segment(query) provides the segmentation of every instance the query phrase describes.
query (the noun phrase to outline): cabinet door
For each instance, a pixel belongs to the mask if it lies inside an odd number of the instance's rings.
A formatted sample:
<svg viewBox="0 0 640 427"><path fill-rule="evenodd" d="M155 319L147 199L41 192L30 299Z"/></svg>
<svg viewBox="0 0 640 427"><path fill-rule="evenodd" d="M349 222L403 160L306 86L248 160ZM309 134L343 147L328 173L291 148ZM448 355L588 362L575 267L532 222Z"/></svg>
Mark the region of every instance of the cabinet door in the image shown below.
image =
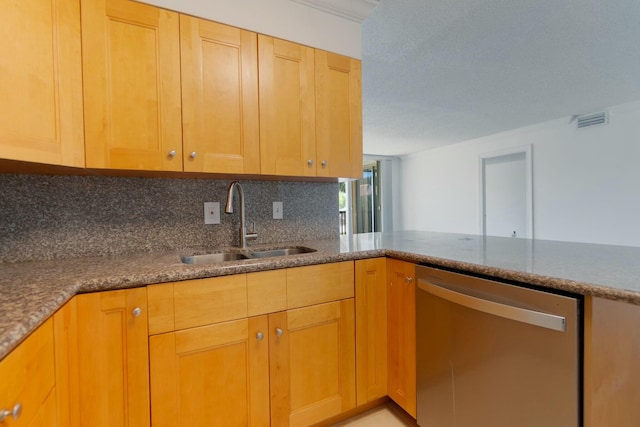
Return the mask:
<svg viewBox="0 0 640 427"><path fill-rule="evenodd" d="M152 425L156 427L241 426L269 426L269 345L267 337L268 320L266 316L258 317L216 324L153 336L149 338L151 361L150 369L151 373Z"/></svg>
<svg viewBox="0 0 640 427"><path fill-rule="evenodd" d="M139 427L149 425L149 405L148 342L146 304L146 288L133 289L83 294L76 296L77 310L76 322L77 328L77 366L78 390L76 394L78 399L79 421L81 426L106 427L122 426Z"/></svg>
<svg viewBox="0 0 640 427"><path fill-rule="evenodd" d="M261 173L275 175L316 176L314 60L314 50L308 47L266 36L258 35L260 128Z"/></svg>
<svg viewBox="0 0 640 427"><path fill-rule="evenodd" d="M93 168L182 171L182 158L179 20L178 14L129 0L81 0L82 44L86 151L86 167Z"/></svg>
<svg viewBox="0 0 640 427"><path fill-rule="evenodd" d="M21 409L18 419L9 414L0 425L5 426L23 426L46 427L58 425L56 421L55 401L54 346L52 321L50 318L6 357L0 363L0 411L6 410L12 412L17 405Z"/></svg>
<svg viewBox="0 0 640 427"><path fill-rule="evenodd" d="M388 395L405 410L415 418L416 414L416 341L415 318L415 264L397 260L387 259L387 306L388 310L387 321L388 367Z"/></svg>
<svg viewBox="0 0 640 427"><path fill-rule="evenodd" d="M636 327L640 322L640 307L623 302L593 297L585 298L584 357L584 427L608 426L625 427L637 426L640 418L640 372L637 368L637 363L640 358L640 330Z"/></svg>
<svg viewBox="0 0 640 427"><path fill-rule="evenodd" d="M355 261L355 268L356 360L357 395L357 404L361 405L387 395L387 319L386 258L377 258Z"/></svg>
<svg viewBox="0 0 640 427"><path fill-rule="evenodd" d="M80 11L78 0L24 0L20 1L5 1L1 2L0 25L0 87L2 102L0 109L0 158L83 167L84 159L82 96L82 74L80 48Z"/></svg>
<svg viewBox="0 0 640 427"><path fill-rule="evenodd" d="M320 50L315 50L316 103L317 176L361 178L363 158L362 143L362 101L361 78L361 62L355 59Z"/></svg>
<svg viewBox="0 0 640 427"><path fill-rule="evenodd" d="M184 171L256 174L260 173L260 160L258 103L257 37L255 33L201 19L181 15L180 19L182 78Z"/></svg>
<svg viewBox="0 0 640 427"><path fill-rule="evenodd" d="M354 300L350 299L317 305L275 314L269 316L271 400L271 426L308 426L355 407Z"/></svg>

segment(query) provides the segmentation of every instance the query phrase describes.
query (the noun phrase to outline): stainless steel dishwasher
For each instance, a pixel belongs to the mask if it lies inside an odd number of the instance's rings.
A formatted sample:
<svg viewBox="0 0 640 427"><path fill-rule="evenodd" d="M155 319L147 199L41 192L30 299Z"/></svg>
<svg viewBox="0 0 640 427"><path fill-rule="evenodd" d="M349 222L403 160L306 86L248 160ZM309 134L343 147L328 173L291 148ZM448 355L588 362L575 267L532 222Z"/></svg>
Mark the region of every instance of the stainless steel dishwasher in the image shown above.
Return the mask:
<svg viewBox="0 0 640 427"><path fill-rule="evenodd" d="M416 271L417 421L420 427L577 427L581 425L581 402L580 301L575 298L426 267L418 266Z"/></svg>

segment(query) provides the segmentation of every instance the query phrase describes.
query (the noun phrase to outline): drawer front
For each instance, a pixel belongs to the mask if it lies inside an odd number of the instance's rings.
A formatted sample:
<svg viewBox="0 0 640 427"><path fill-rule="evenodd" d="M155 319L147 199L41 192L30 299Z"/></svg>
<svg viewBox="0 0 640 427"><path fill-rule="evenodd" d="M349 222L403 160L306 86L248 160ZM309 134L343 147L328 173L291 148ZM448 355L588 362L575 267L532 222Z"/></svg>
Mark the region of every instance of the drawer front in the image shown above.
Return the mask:
<svg viewBox="0 0 640 427"><path fill-rule="evenodd" d="M52 319L49 319L33 333L4 359L0 363L0 411L5 410L12 411L17 404L21 405L21 412L17 422L12 416L8 416L0 426L28 426L40 409L46 402L54 386L54 352Z"/></svg>
<svg viewBox="0 0 640 427"><path fill-rule="evenodd" d="M353 261L347 261L336 263L308 266L304 267L292 268L287 270L287 308L289 309L344 299L354 297L354 265Z"/></svg>
<svg viewBox="0 0 640 427"><path fill-rule="evenodd" d="M247 276L248 304L248 316L254 316L281 311L287 309L287 296L286 291L287 279L286 270L282 269L262 272L250 273Z"/></svg>
<svg viewBox="0 0 640 427"><path fill-rule="evenodd" d="M247 317L247 279L245 274L193 280L149 286L148 291L149 333L151 335Z"/></svg>

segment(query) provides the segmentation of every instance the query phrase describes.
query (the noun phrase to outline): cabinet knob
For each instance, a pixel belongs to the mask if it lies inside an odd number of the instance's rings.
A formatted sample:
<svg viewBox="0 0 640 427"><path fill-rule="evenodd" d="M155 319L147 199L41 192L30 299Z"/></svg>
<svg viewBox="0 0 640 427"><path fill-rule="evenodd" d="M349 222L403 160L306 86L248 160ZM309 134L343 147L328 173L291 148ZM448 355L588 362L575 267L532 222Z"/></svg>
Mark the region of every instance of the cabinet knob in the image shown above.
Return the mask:
<svg viewBox="0 0 640 427"><path fill-rule="evenodd" d="M283 334L283 330L280 328L276 328L275 332L278 337L282 336Z"/></svg>
<svg viewBox="0 0 640 427"><path fill-rule="evenodd" d="M264 337L263 333L259 332L256 335L256 339L259 341L261 341Z"/></svg>
<svg viewBox="0 0 640 427"><path fill-rule="evenodd" d="M142 312L141 308L137 307L136 308L132 310L132 314L134 317L138 317L140 316Z"/></svg>
<svg viewBox="0 0 640 427"><path fill-rule="evenodd" d="M409 276L407 276L406 275L405 280L407 284L411 284L413 280L413 278Z"/></svg>
<svg viewBox="0 0 640 427"><path fill-rule="evenodd" d="M309 159L307 163L309 167L313 166L314 162L312 159Z"/></svg>
<svg viewBox="0 0 640 427"><path fill-rule="evenodd" d="M328 161L327 160L323 160L321 163L322 167L324 168L328 165Z"/></svg>
<svg viewBox="0 0 640 427"><path fill-rule="evenodd" d="M21 414L22 406L20 403L16 403L11 411L4 409L0 409L0 422L4 422L7 417L12 417L15 421L16 419L17 421Z"/></svg>
<svg viewBox="0 0 640 427"><path fill-rule="evenodd" d="M190 157L193 159L195 159L197 157L197 153L194 151L190 153Z"/></svg>
<svg viewBox="0 0 640 427"><path fill-rule="evenodd" d="M168 154L168 156L172 158L176 156L176 152L175 150L171 150Z"/></svg>

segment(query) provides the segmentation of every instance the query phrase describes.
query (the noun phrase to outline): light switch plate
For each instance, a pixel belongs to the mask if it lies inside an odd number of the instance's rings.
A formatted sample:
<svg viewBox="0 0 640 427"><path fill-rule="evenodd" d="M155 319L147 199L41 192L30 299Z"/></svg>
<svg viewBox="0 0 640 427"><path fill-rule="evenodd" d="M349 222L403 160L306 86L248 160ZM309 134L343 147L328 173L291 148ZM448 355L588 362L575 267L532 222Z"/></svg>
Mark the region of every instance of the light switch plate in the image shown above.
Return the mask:
<svg viewBox="0 0 640 427"><path fill-rule="evenodd" d="M273 219L283 219L283 202L275 201L277 202L273 202Z"/></svg>
<svg viewBox="0 0 640 427"><path fill-rule="evenodd" d="M204 202L204 224L220 224L220 202Z"/></svg>

